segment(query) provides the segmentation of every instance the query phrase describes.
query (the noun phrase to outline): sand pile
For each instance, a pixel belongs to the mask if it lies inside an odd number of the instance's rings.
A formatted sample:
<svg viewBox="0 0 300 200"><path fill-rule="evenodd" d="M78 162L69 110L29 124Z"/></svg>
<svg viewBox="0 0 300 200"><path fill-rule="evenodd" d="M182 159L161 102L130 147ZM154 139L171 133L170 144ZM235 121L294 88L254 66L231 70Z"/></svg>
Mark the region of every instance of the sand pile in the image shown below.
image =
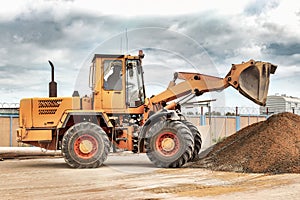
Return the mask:
<svg viewBox="0 0 300 200"><path fill-rule="evenodd" d="M270 117L265 121L250 125L239 131L235 134L227 138L221 142L215 145L211 152L204 158L196 162L188 164L188 167L195 167L208 168L214 170L242 172L269 173L300 173L300 116L289 113L280 113Z"/></svg>

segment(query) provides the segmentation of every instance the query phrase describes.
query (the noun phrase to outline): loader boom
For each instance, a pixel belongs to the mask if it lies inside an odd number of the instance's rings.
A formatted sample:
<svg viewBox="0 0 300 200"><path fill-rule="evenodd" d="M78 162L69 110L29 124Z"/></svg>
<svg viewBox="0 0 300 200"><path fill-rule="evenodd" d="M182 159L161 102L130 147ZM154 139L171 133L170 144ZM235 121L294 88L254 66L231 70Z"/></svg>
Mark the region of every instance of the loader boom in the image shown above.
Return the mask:
<svg viewBox="0 0 300 200"><path fill-rule="evenodd" d="M177 72L174 75L174 79L170 83L167 89L161 93L155 96L150 99L150 105L160 104L169 109L174 109L178 103L174 102L166 106L166 103L187 95L199 96L206 92L215 91L219 91L231 86L237 90L243 95L255 103L261 105L265 105L268 91L269 83L269 78L270 74L274 74L277 67L271 63L251 60L248 61L241 64L233 64L231 69L227 75L223 78L216 77L197 73ZM185 80L177 84L174 82L178 79Z"/></svg>

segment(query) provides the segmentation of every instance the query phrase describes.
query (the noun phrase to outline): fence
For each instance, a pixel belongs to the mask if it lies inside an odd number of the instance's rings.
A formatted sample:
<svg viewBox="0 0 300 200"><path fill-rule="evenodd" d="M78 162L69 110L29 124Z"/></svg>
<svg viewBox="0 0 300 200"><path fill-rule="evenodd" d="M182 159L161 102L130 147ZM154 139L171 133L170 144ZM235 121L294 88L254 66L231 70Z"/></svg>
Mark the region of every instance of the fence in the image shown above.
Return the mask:
<svg viewBox="0 0 300 200"><path fill-rule="evenodd" d="M267 116L265 115L249 115L227 116L214 116L200 115L200 117L198 116L191 116L187 117L187 119L197 126L201 134L202 138L202 143L203 149L204 149L221 140L224 138L229 136L233 134L243 128L254 123L255 123L266 120Z"/></svg>
<svg viewBox="0 0 300 200"><path fill-rule="evenodd" d="M18 146L16 139L17 134L16 131L19 125L18 118L18 112L19 104L17 103L0 103L0 147L7 147Z"/></svg>
<svg viewBox="0 0 300 200"><path fill-rule="evenodd" d="M197 126L202 136L203 144L204 148L208 147L222 139L226 137L231 135L242 128L254 123L265 120L267 116L261 115L249 115L227 116L221 116L199 115L197 116L188 116L187 119ZM12 114L0 113L0 147L5 147L18 146L18 143L16 141L16 130L18 126L18 115L11 113Z"/></svg>
<svg viewBox="0 0 300 200"><path fill-rule="evenodd" d="M18 126L18 115L9 114L3 115L4 114L0 115L0 147L7 147L18 146L18 144L16 140L16 130Z"/></svg>
<svg viewBox="0 0 300 200"><path fill-rule="evenodd" d="M19 108L19 103L4 103L6 102L2 103L0 101L0 108Z"/></svg>

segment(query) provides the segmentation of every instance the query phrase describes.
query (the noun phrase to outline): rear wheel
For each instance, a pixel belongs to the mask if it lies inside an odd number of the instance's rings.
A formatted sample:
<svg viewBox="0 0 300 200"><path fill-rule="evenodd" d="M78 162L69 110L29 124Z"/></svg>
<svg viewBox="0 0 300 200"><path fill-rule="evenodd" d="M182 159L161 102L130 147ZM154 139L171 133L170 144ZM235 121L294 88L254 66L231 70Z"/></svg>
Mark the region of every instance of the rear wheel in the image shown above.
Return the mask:
<svg viewBox="0 0 300 200"><path fill-rule="evenodd" d="M201 149L202 143L201 135L196 126L194 126L191 122L187 121L183 121L183 122L190 130L194 136L194 150L192 154L192 156L189 161L189 162L193 162L198 160L199 158L199 153Z"/></svg>
<svg viewBox="0 0 300 200"><path fill-rule="evenodd" d="M180 167L183 165L191 158L194 147L194 143L193 136L191 132L186 125L185 125L180 121L159 121L150 128L148 132L148 137L145 139L146 143L146 149L147 155L152 162L157 166L166 168L171 167L171 168Z"/></svg>
<svg viewBox="0 0 300 200"><path fill-rule="evenodd" d="M68 165L74 168L94 168L98 167L103 164L107 157L109 150L110 145L109 144L109 140L106 134L101 127L95 124L88 122L82 122L77 124L76 124L68 129L63 138L62 143L62 154L65 160Z"/></svg>

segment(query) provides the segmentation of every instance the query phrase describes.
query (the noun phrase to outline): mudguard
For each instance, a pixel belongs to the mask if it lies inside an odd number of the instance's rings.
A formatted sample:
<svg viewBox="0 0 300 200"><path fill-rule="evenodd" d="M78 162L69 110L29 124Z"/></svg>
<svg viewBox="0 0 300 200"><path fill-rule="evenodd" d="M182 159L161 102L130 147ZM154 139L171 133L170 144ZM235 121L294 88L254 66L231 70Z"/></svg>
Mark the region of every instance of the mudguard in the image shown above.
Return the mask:
<svg viewBox="0 0 300 200"><path fill-rule="evenodd" d="M180 113L174 110L172 110L162 109L162 110L154 114L148 118L148 119L141 129L139 136L139 141L145 138L147 138L147 133L150 128L156 123L159 121L164 120L185 120L185 117Z"/></svg>

